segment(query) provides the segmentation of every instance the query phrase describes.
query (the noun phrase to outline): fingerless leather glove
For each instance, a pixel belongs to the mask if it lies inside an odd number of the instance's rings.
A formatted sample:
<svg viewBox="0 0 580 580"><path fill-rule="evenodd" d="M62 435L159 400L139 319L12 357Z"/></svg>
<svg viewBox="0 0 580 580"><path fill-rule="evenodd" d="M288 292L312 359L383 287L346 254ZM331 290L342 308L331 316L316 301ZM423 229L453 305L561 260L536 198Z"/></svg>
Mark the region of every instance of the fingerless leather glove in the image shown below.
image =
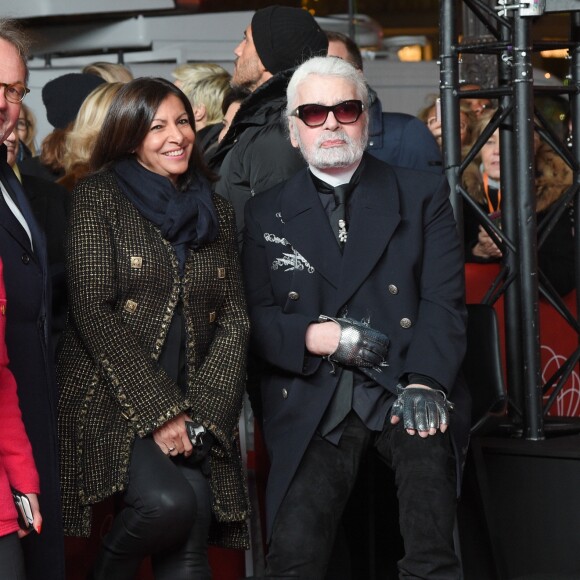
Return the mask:
<svg viewBox="0 0 580 580"><path fill-rule="evenodd" d="M347 318L336 318L320 315L319 322L332 321L340 325L341 332L339 344L335 352L328 356L329 360L345 366L353 366L366 368L388 366L386 361L390 339L383 333L355 320Z"/></svg>
<svg viewBox="0 0 580 580"><path fill-rule="evenodd" d="M392 407L392 415L399 417L402 421L405 429L413 429L419 431L428 431L432 428L438 429L442 423L449 424L449 412L453 409L453 405L447 398L443 391L429 388L406 387L398 386L398 396Z"/></svg>

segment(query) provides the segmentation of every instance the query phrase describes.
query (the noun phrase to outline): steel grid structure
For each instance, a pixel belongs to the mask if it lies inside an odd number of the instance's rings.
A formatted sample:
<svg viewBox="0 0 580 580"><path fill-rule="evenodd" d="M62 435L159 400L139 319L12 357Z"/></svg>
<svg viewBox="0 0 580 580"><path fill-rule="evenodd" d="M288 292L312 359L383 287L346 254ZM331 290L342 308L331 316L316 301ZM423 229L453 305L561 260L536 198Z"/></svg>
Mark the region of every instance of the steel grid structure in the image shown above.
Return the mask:
<svg viewBox="0 0 580 580"><path fill-rule="evenodd" d="M545 437L545 416L580 359L580 346L572 353L554 376L542 385L540 361L539 296L543 296L576 332L580 332L579 323L538 268L537 251L567 206L573 203L575 210L575 231L580 232L579 166L580 162L580 0L497 0L497 5L492 6L482 0L440 0L440 88L443 117L443 152L445 169L451 188L451 198L461 232L463 220L462 211L465 204L478 214L484 227L497 242L504 256L500 273L483 301L493 304L502 293L505 301L506 354L509 397L509 416L515 432L529 440L539 440ZM501 190L517 193L503 198L501 232L462 187L462 173L497 127L500 131L501 165ZM553 207L539 230L536 224L533 135L534 130L540 134L574 171L573 184ZM467 155L462 157L459 126L460 120L459 109L460 99L478 96L498 100L497 112ZM570 57L570 73L565 87L534 87L532 53L548 46L568 48ZM572 125L572 151L568 149L563 141L548 125L540 112L533 107L536 94L565 94L569 96ZM462 55L469 53L495 55L497 63L497 86L459 92L459 74ZM568 42L533 44L531 32L535 20L546 12L570 12L570 33ZM458 27L462 9L467 8L476 16L492 39L459 42ZM576 287L580 288L580 236L576 235ZM543 396L549 394L548 401L543 405Z"/></svg>

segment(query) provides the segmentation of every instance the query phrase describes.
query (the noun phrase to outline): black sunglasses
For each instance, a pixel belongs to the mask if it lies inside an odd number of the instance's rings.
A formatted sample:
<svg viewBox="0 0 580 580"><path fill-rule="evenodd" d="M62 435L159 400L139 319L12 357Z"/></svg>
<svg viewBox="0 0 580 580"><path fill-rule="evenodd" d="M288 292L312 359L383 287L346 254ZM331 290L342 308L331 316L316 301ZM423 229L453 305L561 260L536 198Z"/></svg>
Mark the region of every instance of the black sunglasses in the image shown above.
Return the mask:
<svg viewBox="0 0 580 580"><path fill-rule="evenodd" d="M327 119L329 112L332 112L336 120L342 124L351 124L356 122L365 109L361 100L347 100L331 106L316 104L307 104L301 105L291 112L289 116L295 116L302 120L307 127L317 127L323 125Z"/></svg>

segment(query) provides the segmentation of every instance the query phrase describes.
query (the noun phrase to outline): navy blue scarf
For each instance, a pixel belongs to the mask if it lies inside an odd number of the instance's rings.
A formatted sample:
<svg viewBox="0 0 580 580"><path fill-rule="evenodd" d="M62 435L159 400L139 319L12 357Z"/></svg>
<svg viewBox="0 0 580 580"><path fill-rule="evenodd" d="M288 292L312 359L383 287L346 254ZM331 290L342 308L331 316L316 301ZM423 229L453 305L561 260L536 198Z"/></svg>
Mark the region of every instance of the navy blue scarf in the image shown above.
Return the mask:
<svg viewBox="0 0 580 580"><path fill-rule="evenodd" d="M113 170L122 191L143 216L159 228L163 237L172 244L176 252L182 275L188 248L198 249L216 239L219 230L217 214L212 198L210 185L206 179L199 175L194 175L188 190L178 191L169 179L145 168L135 158L120 160L114 165Z"/></svg>

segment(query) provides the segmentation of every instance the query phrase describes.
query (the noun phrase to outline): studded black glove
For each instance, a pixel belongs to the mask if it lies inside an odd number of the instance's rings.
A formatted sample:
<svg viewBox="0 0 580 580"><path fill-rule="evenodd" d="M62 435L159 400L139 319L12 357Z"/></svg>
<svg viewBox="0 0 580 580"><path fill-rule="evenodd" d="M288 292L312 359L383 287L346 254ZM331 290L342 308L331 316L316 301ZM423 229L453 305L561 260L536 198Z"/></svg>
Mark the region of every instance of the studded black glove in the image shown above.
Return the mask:
<svg viewBox="0 0 580 580"><path fill-rule="evenodd" d="M334 318L320 314L319 322L331 321L336 322L341 327L341 332L339 344L335 352L328 356L329 360L345 366L353 366L365 368L374 368L378 369L382 366L388 366L386 360L389 344L389 338L384 334L361 322L347 318Z"/></svg>
<svg viewBox="0 0 580 580"><path fill-rule="evenodd" d="M432 428L438 429L443 424L449 424L449 413L453 408L453 404L447 400L445 393L442 391L429 388L425 388L409 387L405 388L398 386L398 396L392 407L392 416L396 416L403 421L404 428L419 431L428 431Z"/></svg>

